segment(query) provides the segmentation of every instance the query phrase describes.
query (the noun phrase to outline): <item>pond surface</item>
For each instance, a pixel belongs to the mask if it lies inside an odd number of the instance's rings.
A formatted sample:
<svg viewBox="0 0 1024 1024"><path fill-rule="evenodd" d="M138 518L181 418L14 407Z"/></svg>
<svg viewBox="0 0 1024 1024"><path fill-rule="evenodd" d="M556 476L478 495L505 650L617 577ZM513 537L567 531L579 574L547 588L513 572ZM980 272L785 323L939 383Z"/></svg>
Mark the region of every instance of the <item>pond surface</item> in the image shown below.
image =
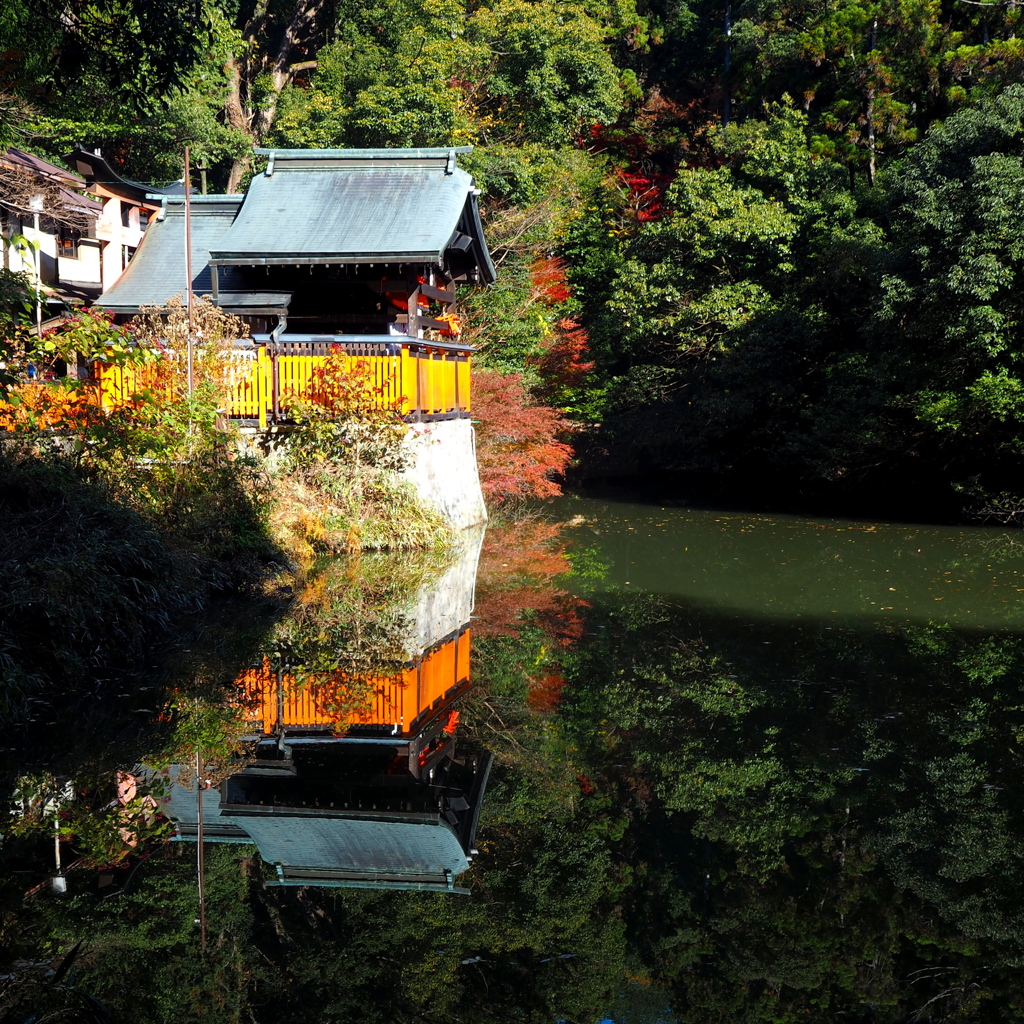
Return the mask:
<svg viewBox="0 0 1024 1024"><path fill-rule="evenodd" d="M556 507L569 518L576 515L609 566L602 587L675 597L709 608L728 609L747 616L787 619L860 620L882 623L942 621L955 626L987 630L1024 629L1024 537L1019 532L978 528L927 526L722 512L573 498L564 500Z"/></svg>
<svg viewBox="0 0 1024 1024"><path fill-rule="evenodd" d="M171 671L162 715L151 679L134 702L147 728L76 746L74 706L48 708L49 729L11 733L15 814L4 840L4 963L23 965L0 980L0 1020L27 1021L33 1011L102 1002L92 1020L535 1022L1018 1021L1024 1005L1024 793L1024 543L1018 532L750 515L566 497L534 518L489 528L448 557L374 556L327 565L306 591L242 650L223 653L214 635L192 645L189 688ZM200 800L185 754L232 728L249 745L203 758L212 782ZM67 895L50 892L53 814L64 822ZM120 802L113 781L133 772L162 813ZM196 924L199 805L204 811L204 926ZM79 940L73 991L51 981Z"/></svg>

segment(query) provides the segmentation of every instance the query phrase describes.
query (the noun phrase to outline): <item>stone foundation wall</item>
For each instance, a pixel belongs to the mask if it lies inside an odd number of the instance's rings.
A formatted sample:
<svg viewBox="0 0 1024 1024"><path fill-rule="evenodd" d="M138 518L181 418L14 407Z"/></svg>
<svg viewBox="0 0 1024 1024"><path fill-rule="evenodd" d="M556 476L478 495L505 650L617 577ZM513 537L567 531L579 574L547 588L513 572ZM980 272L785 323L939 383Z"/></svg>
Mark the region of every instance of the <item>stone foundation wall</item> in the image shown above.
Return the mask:
<svg viewBox="0 0 1024 1024"><path fill-rule="evenodd" d="M410 445L414 460L402 476L413 485L421 501L437 510L457 529L463 529L485 522L487 517L477 469L474 429L469 418L410 424Z"/></svg>
<svg viewBox="0 0 1024 1024"><path fill-rule="evenodd" d="M401 475L413 488L421 501L437 510L459 531L487 522L487 516L477 469L474 431L470 419L462 419L408 424L411 465ZM282 452L281 443L296 428L285 425L262 430L252 427L244 427L240 429L242 450L251 449L259 452L268 458L273 468Z"/></svg>

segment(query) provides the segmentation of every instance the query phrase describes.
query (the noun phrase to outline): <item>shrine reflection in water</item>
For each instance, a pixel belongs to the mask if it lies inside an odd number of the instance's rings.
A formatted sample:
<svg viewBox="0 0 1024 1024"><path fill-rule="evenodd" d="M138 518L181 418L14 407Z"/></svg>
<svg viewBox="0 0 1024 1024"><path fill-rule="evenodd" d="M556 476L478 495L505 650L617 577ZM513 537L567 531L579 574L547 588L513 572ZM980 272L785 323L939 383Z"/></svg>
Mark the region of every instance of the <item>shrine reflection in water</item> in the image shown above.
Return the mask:
<svg viewBox="0 0 1024 1024"><path fill-rule="evenodd" d="M193 765L176 764L164 773L147 772L151 786L166 775L171 784L161 808L174 824L174 841L255 844L263 861L277 873L269 885L415 889L470 892L454 883L472 863L474 840L492 757L484 752L461 753L458 748L459 699L470 686L470 622L482 530L463 536L448 569L405 597L398 615L401 661L373 661L371 672L352 667L317 671L300 662L268 655L236 680L237 696L250 731L239 739L249 755L215 785L197 777Z"/></svg>

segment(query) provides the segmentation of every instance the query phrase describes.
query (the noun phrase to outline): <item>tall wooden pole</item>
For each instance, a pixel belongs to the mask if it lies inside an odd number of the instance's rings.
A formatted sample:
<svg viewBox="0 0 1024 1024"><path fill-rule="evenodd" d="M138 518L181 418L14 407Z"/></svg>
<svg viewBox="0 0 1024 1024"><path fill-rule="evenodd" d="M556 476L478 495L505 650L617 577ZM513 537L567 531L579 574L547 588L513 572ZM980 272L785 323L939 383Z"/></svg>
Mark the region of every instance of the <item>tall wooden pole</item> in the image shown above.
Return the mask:
<svg viewBox="0 0 1024 1024"><path fill-rule="evenodd" d="M194 299L192 287L191 220L190 185L190 148L186 145L184 162L185 210L185 245L187 313L187 342L186 346L188 383L188 397L192 397L194 389L193 353Z"/></svg>
<svg viewBox="0 0 1024 1024"><path fill-rule="evenodd" d="M41 314L42 310L41 293L41 263L40 214L37 205L37 198L33 198L32 202L33 208L33 226L34 230L33 239L35 246L34 252L35 256L35 283L36 299L35 306L37 337L41 337ZM40 200L38 206L43 205Z"/></svg>

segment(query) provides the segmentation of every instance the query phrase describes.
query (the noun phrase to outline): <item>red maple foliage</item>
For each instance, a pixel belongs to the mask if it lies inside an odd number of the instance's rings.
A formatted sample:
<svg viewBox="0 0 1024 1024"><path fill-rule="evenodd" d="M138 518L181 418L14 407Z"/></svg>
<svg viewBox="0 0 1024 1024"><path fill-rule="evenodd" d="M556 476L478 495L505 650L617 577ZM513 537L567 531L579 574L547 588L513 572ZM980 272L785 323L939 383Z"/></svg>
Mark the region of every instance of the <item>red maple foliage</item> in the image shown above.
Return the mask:
<svg viewBox="0 0 1024 1024"><path fill-rule="evenodd" d="M561 257L544 256L537 259L531 267L531 279L536 299L548 306L558 305L571 297L572 291L567 279L567 273L565 261Z"/></svg>
<svg viewBox="0 0 1024 1024"><path fill-rule="evenodd" d="M668 212L663 204L665 191L672 181L675 175L652 172L644 173L633 171L618 170L616 176L626 195L626 203L638 223L659 220Z"/></svg>
<svg viewBox="0 0 1024 1024"><path fill-rule="evenodd" d="M477 424L477 456L480 478L485 498L492 502L552 497L561 494L561 488L553 478L563 473L572 455L572 448L557 438L567 426L560 411L535 402L525 386L521 374L508 374L492 369L474 369L473 386L473 414Z"/></svg>
<svg viewBox="0 0 1024 1024"><path fill-rule="evenodd" d="M610 125L594 125L583 143L591 153L608 153L619 169L614 172L623 201L624 213L640 223L661 219L671 211L665 206L665 195L680 165L707 166L713 148L707 145L708 132L713 120L700 100L681 103L665 96L655 87L648 92L641 106L627 108L618 122Z"/></svg>
<svg viewBox="0 0 1024 1024"><path fill-rule="evenodd" d="M527 704L533 710L539 712L549 712L554 710L558 705L562 690L566 682L564 677L561 673L557 672L548 672L537 678L531 679L531 684L527 692Z"/></svg>
<svg viewBox="0 0 1024 1024"><path fill-rule="evenodd" d="M549 623L562 613L566 592L556 584L556 578L570 571L570 563L559 540L563 525L538 518L526 518L489 527L479 563L476 587L476 614L479 620L474 625L475 635L519 635L522 612L531 612L544 623Z"/></svg>
<svg viewBox="0 0 1024 1024"><path fill-rule="evenodd" d="M552 343L537 361L537 367L544 381L539 393L545 399L558 402L567 402L575 390L582 386L588 373L593 369L595 363L584 359L589 350L589 337L585 328L575 318L563 317L556 322Z"/></svg>
<svg viewBox="0 0 1024 1024"><path fill-rule="evenodd" d="M585 328L574 317L564 316L555 322L550 342L543 353L534 363L544 382L537 392L540 398L558 405L571 404L572 393L583 385L585 376L595 364L584 359L589 350L589 337ZM561 305L572 297L572 289L567 276L565 261L559 257L546 256L537 259L530 269L534 295L537 301L550 307Z"/></svg>

